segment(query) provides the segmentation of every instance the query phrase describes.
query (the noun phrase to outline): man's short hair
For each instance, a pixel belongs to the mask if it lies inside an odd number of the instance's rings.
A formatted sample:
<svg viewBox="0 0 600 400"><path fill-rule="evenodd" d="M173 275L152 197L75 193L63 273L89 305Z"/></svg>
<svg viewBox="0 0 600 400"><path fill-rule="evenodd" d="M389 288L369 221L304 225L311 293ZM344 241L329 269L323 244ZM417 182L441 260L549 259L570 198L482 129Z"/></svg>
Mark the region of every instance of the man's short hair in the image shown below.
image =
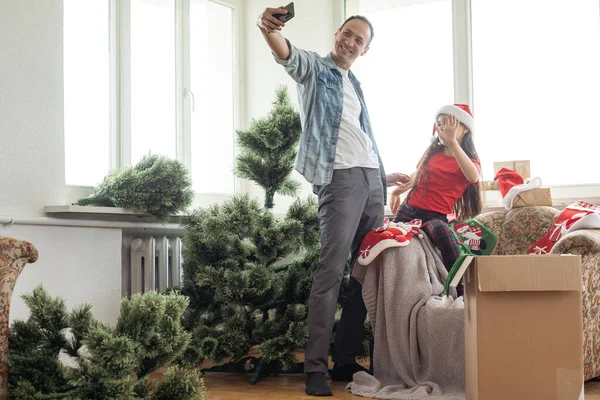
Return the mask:
<svg viewBox="0 0 600 400"><path fill-rule="evenodd" d="M346 19L342 25L339 29L340 31L349 21L357 19L366 23L369 27L371 36L367 44L367 48L369 46L372 41L374 37L374 31L373 26L369 20L365 17L361 15L355 15Z"/></svg>

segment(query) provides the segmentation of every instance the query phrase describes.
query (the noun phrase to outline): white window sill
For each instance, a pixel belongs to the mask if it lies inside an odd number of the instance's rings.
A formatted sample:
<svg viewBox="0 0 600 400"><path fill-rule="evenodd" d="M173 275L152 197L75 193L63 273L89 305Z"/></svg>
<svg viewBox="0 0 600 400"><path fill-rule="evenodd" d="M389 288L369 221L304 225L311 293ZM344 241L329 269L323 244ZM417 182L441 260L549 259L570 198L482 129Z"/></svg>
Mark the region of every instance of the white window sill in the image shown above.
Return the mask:
<svg viewBox="0 0 600 400"><path fill-rule="evenodd" d="M159 223L154 216L125 208L70 205L61 205L57 206L46 206L44 210L46 214L55 220L60 220L70 224L79 220L85 226L86 221L90 226L109 227L113 225L124 228L129 227L136 229L155 229L182 230L180 223L181 218L184 214L173 215L167 223Z"/></svg>
<svg viewBox="0 0 600 400"><path fill-rule="evenodd" d="M46 206L44 210L46 214L54 215L58 217L72 215L88 215L92 216L97 215L116 216L114 215L123 216L145 217L148 215L134 211L122 208L112 207L78 206L80 205L61 205L57 206Z"/></svg>
<svg viewBox="0 0 600 400"><path fill-rule="evenodd" d="M0 227L9 227L13 225L47 226L66 227L77 227L103 229L119 229L123 231L139 233L143 232L155 235L183 235L184 229L180 222L180 215L173 216L168 223L160 223L152 216L120 208L83 206L72 205L68 206L45 206L45 212L48 217L34 217L0 216Z"/></svg>
<svg viewBox="0 0 600 400"><path fill-rule="evenodd" d="M114 207L106 207L80 206L75 203L80 199L88 196L93 192L93 187L71 186L66 186L64 201L69 205L55 205L45 207L44 212L54 217L66 218L70 218L86 216L92 219L98 219L115 218L127 221L137 221L144 220L151 221L152 217L146 214L140 213L122 208ZM222 203L230 200L236 195L233 193L224 194L220 193L195 193L193 201L190 209L204 208L218 203ZM174 216L174 218L180 217L183 213ZM235 192L240 194L240 191Z"/></svg>
<svg viewBox="0 0 600 400"><path fill-rule="evenodd" d="M591 203L600 205L600 185L596 184L588 185L572 185L550 186L543 186L550 188L552 199L552 207L562 210L569 205L577 201L585 201ZM484 204L482 212L497 211L506 211L503 204L500 191L496 190L482 191L482 195Z"/></svg>

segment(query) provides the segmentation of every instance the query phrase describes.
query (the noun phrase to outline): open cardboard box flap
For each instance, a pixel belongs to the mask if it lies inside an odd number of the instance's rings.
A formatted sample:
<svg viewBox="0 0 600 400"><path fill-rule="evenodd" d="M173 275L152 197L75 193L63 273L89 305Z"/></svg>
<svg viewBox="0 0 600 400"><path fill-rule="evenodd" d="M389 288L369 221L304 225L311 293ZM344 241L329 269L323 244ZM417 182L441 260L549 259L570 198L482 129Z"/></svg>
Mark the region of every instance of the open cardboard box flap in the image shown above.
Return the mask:
<svg viewBox="0 0 600 400"><path fill-rule="evenodd" d="M581 273L579 265L581 256L577 255L518 255L516 256L485 256L477 257L477 273L478 289L483 292L516 291L582 291ZM475 257L469 256L464 261L451 283L450 286L456 287L467 269ZM565 263L565 257L572 258L572 262Z"/></svg>

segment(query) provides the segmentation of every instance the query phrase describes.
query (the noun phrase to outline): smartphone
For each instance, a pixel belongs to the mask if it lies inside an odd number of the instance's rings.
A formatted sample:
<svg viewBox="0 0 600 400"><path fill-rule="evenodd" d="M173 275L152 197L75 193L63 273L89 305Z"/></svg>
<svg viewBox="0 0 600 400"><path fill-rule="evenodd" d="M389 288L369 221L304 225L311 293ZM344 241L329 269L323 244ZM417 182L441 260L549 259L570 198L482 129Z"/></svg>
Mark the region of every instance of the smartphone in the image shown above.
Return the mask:
<svg viewBox="0 0 600 400"><path fill-rule="evenodd" d="M295 16L294 11L294 3L292 2L283 8L289 12L286 14L273 14L274 17L285 23L291 19Z"/></svg>

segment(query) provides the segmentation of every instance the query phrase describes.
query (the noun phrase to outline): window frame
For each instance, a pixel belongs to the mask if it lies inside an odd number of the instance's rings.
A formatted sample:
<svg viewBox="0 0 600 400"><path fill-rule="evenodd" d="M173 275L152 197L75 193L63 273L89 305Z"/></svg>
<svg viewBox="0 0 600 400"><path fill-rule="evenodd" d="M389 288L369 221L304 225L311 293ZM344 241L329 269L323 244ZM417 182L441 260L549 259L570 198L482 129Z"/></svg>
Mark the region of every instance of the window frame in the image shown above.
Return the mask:
<svg viewBox="0 0 600 400"><path fill-rule="evenodd" d="M130 44L131 22L130 18L131 0L106 0L110 3L108 20L109 28L110 97L109 126L109 172L121 168L131 165L131 49ZM176 76L176 156L191 172L191 119L193 95L190 89L190 0L173 0L175 7L176 50L175 54ZM231 8L233 19L233 104L234 132L240 129L244 102L241 96L241 87L243 80L241 61L243 57L241 45L243 24L243 0L204 0ZM243 190L243 180L233 176L233 193L196 193L193 207L203 206L216 202L226 201ZM93 186L70 185L65 182L67 198L79 198L93 191ZM234 158L238 149L234 147Z"/></svg>
<svg viewBox="0 0 600 400"><path fill-rule="evenodd" d="M474 113L476 113L476 105L474 101L473 72L471 10L471 0L448 0L452 2L453 55L454 73L454 103L462 103L470 105ZM560 208L578 200L583 200L595 203L600 203L600 181L595 183L554 185L543 185L551 189L553 205ZM498 209L501 204L501 197L499 191L482 191L482 198L485 211ZM344 17L359 14L360 0L344 0ZM386 212L390 213L389 204L386 208Z"/></svg>

